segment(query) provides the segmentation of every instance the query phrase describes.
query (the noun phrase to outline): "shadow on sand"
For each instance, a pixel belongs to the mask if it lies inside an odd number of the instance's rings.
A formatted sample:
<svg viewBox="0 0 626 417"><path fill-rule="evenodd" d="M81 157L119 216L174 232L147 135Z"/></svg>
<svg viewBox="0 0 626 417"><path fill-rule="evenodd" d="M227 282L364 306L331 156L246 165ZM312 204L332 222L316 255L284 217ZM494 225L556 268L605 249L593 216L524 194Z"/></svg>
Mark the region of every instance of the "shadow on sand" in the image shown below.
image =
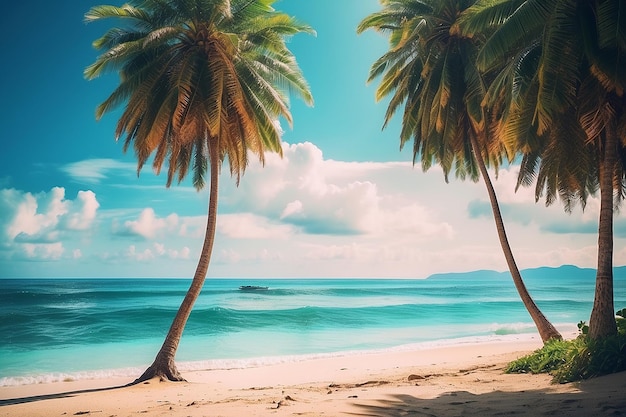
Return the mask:
<svg viewBox="0 0 626 417"><path fill-rule="evenodd" d="M475 394L465 391L450 392L432 399L424 399L408 395L395 395L387 398L364 403L354 402L359 411L349 414L354 416L381 417L427 416L433 417L474 416L554 416L580 417L601 416L626 416L626 372L591 379L574 385L580 392L555 392L548 389L514 392L497 391L481 394Z"/></svg>
<svg viewBox="0 0 626 417"><path fill-rule="evenodd" d="M111 387L97 388L86 389L58 393L38 395L26 397L6 399L0 399L0 407L10 405L21 404L53 399L69 398L81 394L88 393L109 391L116 390L130 386L132 384L127 384L123 385Z"/></svg>

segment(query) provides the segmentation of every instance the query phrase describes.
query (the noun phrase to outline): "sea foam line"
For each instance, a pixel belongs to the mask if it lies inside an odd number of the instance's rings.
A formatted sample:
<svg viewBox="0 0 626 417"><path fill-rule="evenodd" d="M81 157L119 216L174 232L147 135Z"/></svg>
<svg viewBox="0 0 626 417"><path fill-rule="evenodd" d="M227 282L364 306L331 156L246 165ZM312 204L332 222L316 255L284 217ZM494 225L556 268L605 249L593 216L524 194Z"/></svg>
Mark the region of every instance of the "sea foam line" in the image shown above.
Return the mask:
<svg viewBox="0 0 626 417"><path fill-rule="evenodd" d="M222 370L251 368L299 362L316 359L320 359L358 355L377 354L418 351L447 347L488 343L495 343L520 342L536 340L539 336L535 333L525 333L521 334L500 334L485 336L475 336L451 339L445 339L406 344L392 347L367 350L356 350L310 354L228 359L216 359L197 361L178 362L178 368L182 372ZM59 372L31 375L1 377L0 382L0 387L75 381L117 378L128 378L129 382L141 374L146 367L131 367L111 369L83 371L67 373Z"/></svg>

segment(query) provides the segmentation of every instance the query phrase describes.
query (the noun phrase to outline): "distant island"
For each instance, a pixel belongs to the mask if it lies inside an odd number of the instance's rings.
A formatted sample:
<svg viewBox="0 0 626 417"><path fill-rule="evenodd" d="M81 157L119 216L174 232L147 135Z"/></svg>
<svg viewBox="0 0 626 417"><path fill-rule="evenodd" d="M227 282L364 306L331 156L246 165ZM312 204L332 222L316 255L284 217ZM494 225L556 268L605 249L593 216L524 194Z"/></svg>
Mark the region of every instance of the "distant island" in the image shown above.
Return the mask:
<svg viewBox="0 0 626 417"><path fill-rule="evenodd" d="M582 268L572 265L563 265L558 267L542 267L525 269L521 271L522 277L526 280L564 279L575 280L595 280L596 270L593 268ZM431 275L426 279L450 279L485 280L493 279L497 280L504 279L510 279L510 273L507 271L500 272L491 270L477 270L477 271L446 273L439 273ZM626 276L626 266L619 266L613 268L615 280Z"/></svg>

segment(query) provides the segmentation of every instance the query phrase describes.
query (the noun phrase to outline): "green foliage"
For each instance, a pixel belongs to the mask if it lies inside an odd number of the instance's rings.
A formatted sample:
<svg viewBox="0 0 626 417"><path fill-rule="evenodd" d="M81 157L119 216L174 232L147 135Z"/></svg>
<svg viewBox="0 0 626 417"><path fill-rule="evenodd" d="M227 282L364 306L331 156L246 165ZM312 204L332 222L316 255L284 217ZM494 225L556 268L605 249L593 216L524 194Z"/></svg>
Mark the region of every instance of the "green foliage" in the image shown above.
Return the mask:
<svg viewBox="0 0 626 417"><path fill-rule="evenodd" d="M238 181L248 165L248 150L264 162L264 151L282 152L281 131L275 120L283 119L291 125L293 119L288 105L291 94L302 97L307 104L313 104L313 98L294 56L288 48L288 38L298 33L314 33L312 28L271 7L275 0L196 0L192 1L130 0L123 6L93 6L84 17L89 22L114 19L121 25L108 30L92 45L102 53L83 71L86 79L93 79L107 72L117 72L121 83L96 110L97 119L121 106L125 108L118 122L114 137L124 140L124 151L133 146L138 161L137 172L152 158L153 171L158 174L167 161L167 187L177 178L180 183L192 169L194 186L200 190L205 184L205 176L210 165L220 165L227 159L231 174Z"/></svg>
<svg viewBox="0 0 626 417"><path fill-rule="evenodd" d="M531 354L510 363L504 371L508 373L548 373L552 375L554 383L563 383L586 379L598 376L626 370L626 308L616 312L618 330L618 334L595 341L587 336L588 328L586 323L582 321L578 324L580 335L575 339L570 341L554 340L547 343L541 348Z"/></svg>
<svg viewBox="0 0 626 417"><path fill-rule="evenodd" d="M395 114L402 113L402 128L400 134L400 149L413 139L413 163L421 162L422 169L426 171L435 165L440 165L447 183L450 173L463 180L467 178L475 182L480 178L478 163L474 154L479 152L485 155L486 163L497 169L501 162L504 150L489 133L487 116L482 105L486 88L484 81L474 62L479 50L479 43L473 38L458 36L453 30L458 18L473 2L465 0L386 0L381 2L383 9L366 17L357 28L358 34L370 29L389 35L389 50L374 62L370 70L368 82L380 77L381 81L376 91L376 100L390 98L383 126L384 129Z"/></svg>
<svg viewBox="0 0 626 417"><path fill-rule="evenodd" d="M542 348L537 350L531 354L512 362L505 368L505 372L510 373L540 373L551 372L557 369L566 362L566 358L571 342L560 340L549 340Z"/></svg>
<svg viewBox="0 0 626 417"><path fill-rule="evenodd" d="M608 337L598 340L594 340L584 336L577 338L569 349L566 362L552 373L555 382L562 383L585 379L621 371L626 370L626 333L620 333L617 335Z"/></svg>
<svg viewBox="0 0 626 417"><path fill-rule="evenodd" d="M619 310L616 314L616 322L618 330L618 333L622 334L626 334L626 308L625 308L621 310Z"/></svg>

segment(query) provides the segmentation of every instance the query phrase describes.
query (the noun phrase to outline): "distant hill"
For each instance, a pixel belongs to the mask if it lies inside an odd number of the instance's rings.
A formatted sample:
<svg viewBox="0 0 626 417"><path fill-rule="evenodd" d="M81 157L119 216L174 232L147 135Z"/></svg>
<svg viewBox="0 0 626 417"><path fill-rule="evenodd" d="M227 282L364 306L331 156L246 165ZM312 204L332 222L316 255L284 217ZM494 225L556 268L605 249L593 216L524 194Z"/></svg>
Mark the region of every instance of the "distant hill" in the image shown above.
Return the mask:
<svg viewBox="0 0 626 417"><path fill-rule="evenodd" d="M509 272L501 272L490 270L479 270L475 271L466 272L450 273L440 273L431 275L426 279L460 279L475 280L482 279L480 280L491 279L503 279L509 277Z"/></svg>
<svg viewBox="0 0 626 417"><path fill-rule="evenodd" d="M542 267L525 269L521 271L522 278L529 281L538 280L555 280L559 279L576 280L595 280L596 269L590 268L582 268L572 265L563 265L559 267ZM464 279L471 280L510 279L510 275L509 271L500 272L491 270L479 270L475 271L456 273L442 273L430 275L427 279ZM618 280L626 279L626 266L614 267L614 279Z"/></svg>

